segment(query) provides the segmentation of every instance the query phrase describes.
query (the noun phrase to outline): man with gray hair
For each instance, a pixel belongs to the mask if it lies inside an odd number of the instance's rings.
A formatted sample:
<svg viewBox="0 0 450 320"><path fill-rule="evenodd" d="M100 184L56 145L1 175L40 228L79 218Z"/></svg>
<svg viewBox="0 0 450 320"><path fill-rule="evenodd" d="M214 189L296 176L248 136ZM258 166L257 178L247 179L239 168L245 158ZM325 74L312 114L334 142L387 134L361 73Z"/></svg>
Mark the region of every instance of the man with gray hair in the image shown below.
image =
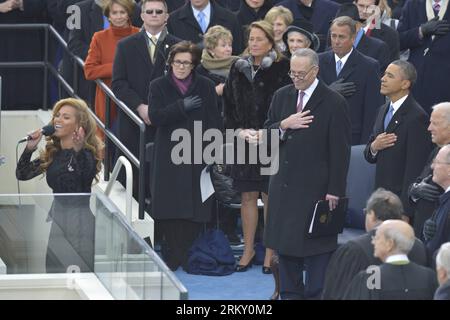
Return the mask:
<svg viewBox="0 0 450 320"><path fill-rule="evenodd" d="M432 213L439 206L438 198L444 191L441 187L432 181L432 173L431 164L442 146L450 143L450 102L443 102L434 106L431 115L428 130L431 134L432 141L436 146L430 154L421 174L409 188L409 196L414 212L413 226L416 236L424 240L423 235L423 227L426 220L431 217Z"/></svg>
<svg viewBox="0 0 450 320"><path fill-rule="evenodd" d="M347 171L349 166L351 137L348 104L343 97L329 88L317 77L319 66L317 53L310 49L298 49L291 57L289 74L294 84L280 89L274 94L264 128L280 131L279 158L279 171L271 177L269 188L268 213L264 241L266 247L276 250L279 255L280 292L282 299L320 298L326 268L330 254L337 248L337 234L313 237L307 232L315 204L320 200L328 200L331 211L335 209L340 198L345 196ZM306 280L303 286L303 271L306 271Z"/></svg>
<svg viewBox="0 0 450 320"><path fill-rule="evenodd" d="M372 244L372 239L375 234L377 228L383 221L390 220L401 220L403 212L403 206L398 196L387 190L380 188L372 193L366 204L365 213L365 221L366 233L341 245L332 256L326 274L325 283L322 298L326 300L335 300L342 299L350 282L356 274L372 265L379 265L383 262L374 256L374 248ZM417 238L413 247L408 255L410 260L420 265L427 266L427 255L425 245Z"/></svg>
<svg viewBox="0 0 450 320"><path fill-rule="evenodd" d="M350 284L346 293L344 299L361 300L431 300L437 287L436 275L433 270L416 264L408 259L408 255L414 244L415 238L413 228L405 222L400 220L386 220L378 227L372 242L374 246L374 256L383 261L381 265L376 267L372 266L357 274Z"/></svg>
<svg viewBox="0 0 450 320"><path fill-rule="evenodd" d="M382 187L393 192L399 196L402 201L406 216L411 219L414 212L408 199L408 188L420 173L432 148L430 136L427 131L429 122L428 115L409 93L417 77L414 66L406 61L396 60L388 66L381 80L381 93L391 100L381 107L378 113L372 133L364 151L364 155L368 163L376 163L375 188Z"/></svg>
<svg viewBox="0 0 450 320"><path fill-rule="evenodd" d="M442 245L437 255L436 262L436 267L437 277L440 287L436 291L434 296L434 300L450 300L450 241Z"/></svg>

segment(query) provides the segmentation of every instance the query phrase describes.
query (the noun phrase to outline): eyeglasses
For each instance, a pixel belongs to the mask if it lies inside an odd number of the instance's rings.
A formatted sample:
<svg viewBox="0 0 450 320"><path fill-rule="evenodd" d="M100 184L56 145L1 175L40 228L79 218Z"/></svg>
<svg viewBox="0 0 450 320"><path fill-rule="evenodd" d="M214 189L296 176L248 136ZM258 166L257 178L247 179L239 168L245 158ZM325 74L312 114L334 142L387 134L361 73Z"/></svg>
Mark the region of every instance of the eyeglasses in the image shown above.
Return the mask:
<svg viewBox="0 0 450 320"><path fill-rule="evenodd" d="M174 66L179 67L184 66L182 67L187 68L191 66L192 64L192 62L188 61L186 61L174 60L173 63Z"/></svg>
<svg viewBox="0 0 450 320"><path fill-rule="evenodd" d="M432 162L433 165L439 164L446 165L450 165L450 163L441 161L436 161L436 160L435 158Z"/></svg>
<svg viewBox="0 0 450 320"><path fill-rule="evenodd" d="M304 80L313 69L314 68L318 66L313 65L308 71L304 72L293 72L291 69L288 73L288 74L291 79L295 79L296 78L300 80Z"/></svg>
<svg viewBox="0 0 450 320"><path fill-rule="evenodd" d="M164 13L164 11L160 9L156 9L154 10L146 10L145 13L149 15L153 15L155 13L156 15L160 15Z"/></svg>

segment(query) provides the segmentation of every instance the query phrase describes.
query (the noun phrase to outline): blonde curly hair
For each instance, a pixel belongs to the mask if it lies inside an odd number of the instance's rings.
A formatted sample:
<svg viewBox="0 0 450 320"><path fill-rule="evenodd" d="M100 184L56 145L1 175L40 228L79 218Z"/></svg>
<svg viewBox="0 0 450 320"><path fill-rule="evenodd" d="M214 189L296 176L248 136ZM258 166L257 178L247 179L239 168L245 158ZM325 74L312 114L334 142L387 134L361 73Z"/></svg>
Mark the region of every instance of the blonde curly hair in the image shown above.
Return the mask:
<svg viewBox="0 0 450 320"><path fill-rule="evenodd" d="M97 126L94 118L90 115L88 107L84 100L72 98L67 98L57 101L53 108L52 118L49 124L54 126L54 119L56 115L63 106L70 106L76 110L76 120L78 125L84 129L85 133L85 141L84 148L92 152L96 160L96 181L98 181L98 176L97 176L101 169L101 165L103 157L103 143L97 136ZM47 142L44 150L40 154L40 166L43 172L46 171L53 160L55 153L61 149L61 143L59 138L55 136L50 136L45 138Z"/></svg>

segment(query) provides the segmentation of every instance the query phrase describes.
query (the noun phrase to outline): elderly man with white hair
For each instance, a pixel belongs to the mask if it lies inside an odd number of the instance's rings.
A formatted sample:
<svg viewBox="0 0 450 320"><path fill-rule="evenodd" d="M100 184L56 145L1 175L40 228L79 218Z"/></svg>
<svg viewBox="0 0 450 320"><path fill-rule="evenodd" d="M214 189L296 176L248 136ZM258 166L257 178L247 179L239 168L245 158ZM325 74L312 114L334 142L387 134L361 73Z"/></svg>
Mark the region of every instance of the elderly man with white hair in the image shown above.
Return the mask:
<svg viewBox="0 0 450 320"><path fill-rule="evenodd" d="M442 245L437 255L436 261L436 265L437 277L440 286L435 293L434 300L450 300L450 241Z"/></svg>
<svg viewBox="0 0 450 320"><path fill-rule="evenodd" d="M383 264L379 266L371 266L365 270L360 272L352 281L343 299L361 300L431 300L437 287L437 282L435 274L431 269L418 265L410 261L407 256L413 246L415 239L414 232L411 226L405 222L400 220L385 220L378 228L372 242L375 248L374 255L383 261Z"/></svg>

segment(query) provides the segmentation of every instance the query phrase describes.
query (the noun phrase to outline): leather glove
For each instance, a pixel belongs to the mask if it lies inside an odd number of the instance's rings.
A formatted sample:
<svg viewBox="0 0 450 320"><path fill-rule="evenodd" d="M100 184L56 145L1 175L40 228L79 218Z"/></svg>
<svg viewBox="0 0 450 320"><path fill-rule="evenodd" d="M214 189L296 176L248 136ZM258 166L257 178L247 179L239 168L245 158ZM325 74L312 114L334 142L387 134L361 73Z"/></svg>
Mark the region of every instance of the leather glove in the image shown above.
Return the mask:
<svg viewBox="0 0 450 320"><path fill-rule="evenodd" d="M429 241L430 240L435 236L437 227L435 220L427 219L424 224L423 229L423 236L425 241Z"/></svg>
<svg viewBox="0 0 450 320"><path fill-rule="evenodd" d="M202 99L198 96L189 96L185 98L184 97L183 102L185 112L189 112L195 109L200 108L202 103Z"/></svg>
<svg viewBox="0 0 450 320"><path fill-rule="evenodd" d="M335 91L341 94L342 96L347 97L352 96L356 91L356 86L354 82L342 82L345 80L341 78L334 82L329 85L330 88Z"/></svg>
<svg viewBox="0 0 450 320"><path fill-rule="evenodd" d="M411 198L416 199L422 199L433 202L437 200L441 194L441 193L438 186L428 183L424 181L419 182L421 183L414 183L411 188L410 192Z"/></svg>
<svg viewBox="0 0 450 320"><path fill-rule="evenodd" d="M443 35L447 34L450 30L450 25L447 20L438 20L439 16L437 16L431 20L428 21L420 26L422 33L424 37L432 35Z"/></svg>

